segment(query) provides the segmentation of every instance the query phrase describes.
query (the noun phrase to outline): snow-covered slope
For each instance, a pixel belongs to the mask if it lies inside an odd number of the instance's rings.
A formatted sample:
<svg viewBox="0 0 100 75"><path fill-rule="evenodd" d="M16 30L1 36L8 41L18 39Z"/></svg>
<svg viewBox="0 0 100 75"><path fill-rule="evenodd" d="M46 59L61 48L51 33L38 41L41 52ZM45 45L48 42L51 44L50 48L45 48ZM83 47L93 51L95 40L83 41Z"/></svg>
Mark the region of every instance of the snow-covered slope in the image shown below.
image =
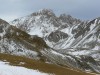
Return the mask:
<svg viewBox="0 0 100 75"><path fill-rule="evenodd" d="M99 44L100 42L99 41L100 37L99 39L100 34L99 36L100 24L100 18L95 18L97 19L92 20L89 22L84 24L80 24L75 27L74 27L68 32L71 32L71 34L68 39L67 37L66 39L61 41L61 42L56 43L55 48L59 48L60 46L60 49L73 48L84 48L91 49L96 48L94 49L99 48Z"/></svg>
<svg viewBox="0 0 100 75"><path fill-rule="evenodd" d="M39 12L31 13L33 14L17 19L15 19L15 20L11 22L11 24L16 25L16 26L24 31L25 31L32 35L39 35L37 36L43 37L47 35L51 32L55 30L57 30L60 25L60 24L59 20L51 10L43 9L45 10L40 10Z"/></svg>
<svg viewBox="0 0 100 75"><path fill-rule="evenodd" d="M26 32L31 35L38 35L38 36L43 38L50 47L54 47L52 46L58 42L63 39L67 38L68 37L62 38L61 37L62 37L70 35L69 36L72 34L68 31L70 31L69 29L73 28L72 27L77 25L81 23L81 22L83 22L78 19L72 17L72 16L64 14L61 14L59 17L54 14L52 10L44 9L42 10L41 10L37 12L33 13L30 15L16 19L9 23L13 25L14 25L18 28ZM55 38L53 37L60 37L55 43L55 40L54 42ZM57 32L59 31L61 33L55 33ZM54 33L53 35L55 36L51 36L52 35L52 33ZM52 37L52 39L51 39L49 38ZM47 37L49 36L50 36L51 37ZM54 41L50 41L52 40Z"/></svg>
<svg viewBox="0 0 100 75"><path fill-rule="evenodd" d="M38 72L40 71L28 69L23 67L14 66L8 65L10 63L0 61L0 75L30 75L28 74L33 75L49 75L49 74Z"/></svg>

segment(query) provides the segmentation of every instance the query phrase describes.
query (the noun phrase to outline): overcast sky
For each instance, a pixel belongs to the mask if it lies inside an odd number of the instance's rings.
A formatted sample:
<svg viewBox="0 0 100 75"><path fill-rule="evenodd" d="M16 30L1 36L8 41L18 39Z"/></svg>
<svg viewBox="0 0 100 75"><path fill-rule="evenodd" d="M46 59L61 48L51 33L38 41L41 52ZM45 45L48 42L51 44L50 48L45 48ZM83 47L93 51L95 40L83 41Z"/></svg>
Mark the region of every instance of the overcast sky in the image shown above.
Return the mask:
<svg viewBox="0 0 100 75"><path fill-rule="evenodd" d="M100 0L0 0L0 18L4 19L5 20L10 21L16 18L31 14L32 13L41 9L47 8L45 9L51 9L58 15L62 13L70 14L71 15L77 18L84 19L82 20L92 19L98 17L100 17Z"/></svg>

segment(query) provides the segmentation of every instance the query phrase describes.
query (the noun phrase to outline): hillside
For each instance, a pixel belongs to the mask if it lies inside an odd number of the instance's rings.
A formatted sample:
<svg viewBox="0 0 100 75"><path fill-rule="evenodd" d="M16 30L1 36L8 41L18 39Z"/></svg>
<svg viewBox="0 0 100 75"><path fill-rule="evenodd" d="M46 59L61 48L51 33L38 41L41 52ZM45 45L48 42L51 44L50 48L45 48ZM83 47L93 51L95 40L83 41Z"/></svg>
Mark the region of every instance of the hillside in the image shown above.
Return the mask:
<svg viewBox="0 0 100 75"><path fill-rule="evenodd" d="M40 72L47 73L53 75L51 74L56 75L95 75L93 74L86 73L84 72L79 71L81 72L79 72L72 70L69 68L65 68L57 65L45 63L43 62L30 59L22 57L12 55L4 54L0 54L0 61L3 61L9 63L11 65L25 67L29 69L35 70L39 70ZM42 75L41 73L40 75ZM43 75L45 75L44 73Z"/></svg>

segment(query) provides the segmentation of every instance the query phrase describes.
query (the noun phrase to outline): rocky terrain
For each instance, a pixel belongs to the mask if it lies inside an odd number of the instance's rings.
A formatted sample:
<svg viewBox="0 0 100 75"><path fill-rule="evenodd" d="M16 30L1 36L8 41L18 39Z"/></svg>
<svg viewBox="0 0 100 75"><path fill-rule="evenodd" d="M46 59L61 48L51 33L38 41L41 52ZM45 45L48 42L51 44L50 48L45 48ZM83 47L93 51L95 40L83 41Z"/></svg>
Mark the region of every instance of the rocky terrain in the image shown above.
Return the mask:
<svg viewBox="0 0 100 75"><path fill-rule="evenodd" d="M8 54L13 55L21 56L35 60L47 63L47 62L50 63L61 66L62 67L68 68L79 71L88 72L100 73L100 50L99 52L100 46L100 23L100 18L98 18L88 21L83 21L79 19L73 18L72 16L64 14L59 15L61 16L56 16L53 12L52 10L44 9L43 9L30 15L16 19L12 21L9 23L1 19L0 20L0 53Z"/></svg>

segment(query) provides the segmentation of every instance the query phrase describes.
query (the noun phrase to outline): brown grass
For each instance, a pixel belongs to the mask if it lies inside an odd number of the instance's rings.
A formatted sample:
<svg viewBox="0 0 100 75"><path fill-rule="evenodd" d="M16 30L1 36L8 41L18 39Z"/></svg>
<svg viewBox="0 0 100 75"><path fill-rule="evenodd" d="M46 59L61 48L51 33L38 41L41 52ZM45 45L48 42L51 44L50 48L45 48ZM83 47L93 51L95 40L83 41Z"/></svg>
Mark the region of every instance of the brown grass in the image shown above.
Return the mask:
<svg viewBox="0 0 100 75"><path fill-rule="evenodd" d="M30 59L22 57L16 56L5 54L0 54L0 60L7 60L5 61L10 62L11 65L20 66L26 67L26 68L38 70L42 72L49 73L57 75L93 75L91 74L85 73L80 71L80 72L75 71L65 68L63 68L63 67L52 64L48 64L43 62ZM25 62L25 64L20 65L19 63L21 62Z"/></svg>

